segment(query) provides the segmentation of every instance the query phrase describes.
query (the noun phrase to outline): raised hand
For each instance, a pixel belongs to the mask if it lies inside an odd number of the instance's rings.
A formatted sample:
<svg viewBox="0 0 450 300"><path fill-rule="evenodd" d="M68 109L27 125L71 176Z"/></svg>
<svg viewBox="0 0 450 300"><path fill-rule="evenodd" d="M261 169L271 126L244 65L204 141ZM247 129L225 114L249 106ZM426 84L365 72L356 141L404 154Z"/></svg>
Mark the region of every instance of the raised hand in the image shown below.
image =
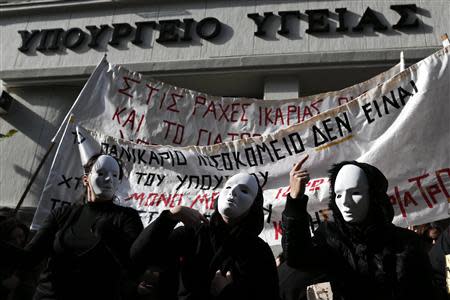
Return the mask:
<svg viewBox="0 0 450 300"><path fill-rule="evenodd" d="M198 224L202 222L208 223L208 220L197 210L188 207L182 206L180 206L180 205L170 209L170 218L176 221L182 222L185 226L193 226Z"/></svg>
<svg viewBox="0 0 450 300"><path fill-rule="evenodd" d="M233 281L230 270L227 272L225 276L223 276L220 270L217 270L215 276L212 281L211 284L210 291L213 296L215 296L219 295L224 288Z"/></svg>
<svg viewBox="0 0 450 300"><path fill-rule="evenodd" d="M296 164L294 166L291 170L290 173L290 196L295 199L300 197L304 195L306 185L310 178L308 171L303 169L303 165L307 159L308 159L309 155L306 155L303 159Z"/></svg>

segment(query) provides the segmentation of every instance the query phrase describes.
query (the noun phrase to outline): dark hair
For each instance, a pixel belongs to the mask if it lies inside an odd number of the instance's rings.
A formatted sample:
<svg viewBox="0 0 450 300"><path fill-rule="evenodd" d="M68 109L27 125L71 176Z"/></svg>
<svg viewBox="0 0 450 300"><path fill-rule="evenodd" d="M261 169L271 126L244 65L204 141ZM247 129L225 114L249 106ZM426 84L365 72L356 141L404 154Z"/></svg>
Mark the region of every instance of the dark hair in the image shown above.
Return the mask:
<svg viewBox="0 0 450 300"><path fill-rule="evenodd" d="M14 209L13 209L9 207L0 207L0 222L10 217L14 217Z"/></svg>
<svg viewBox="0 0 450 300"><path fill-rule="evenodd" d="M13 216L10 216L3 219L0 222L0 240L4 241L8 240L11 233L15 228L19 228L24 232L25 238L25 242L28 238L28 236L30 231L28 227L22 222L17 218Z"/></svg>
<svg viewBox="0 0 450 300"><path fill-rule="evenodd" d="M108 155L99 153L92 156L84 166L83 166L85 174L89 174L92 169L93 166L100 156L104 155ZM117 163L119 167L119 177L120 181L122 179L124 174L123 170L122 161L117 158L113 156L109 155L107 156L111 156Z"/></svg>

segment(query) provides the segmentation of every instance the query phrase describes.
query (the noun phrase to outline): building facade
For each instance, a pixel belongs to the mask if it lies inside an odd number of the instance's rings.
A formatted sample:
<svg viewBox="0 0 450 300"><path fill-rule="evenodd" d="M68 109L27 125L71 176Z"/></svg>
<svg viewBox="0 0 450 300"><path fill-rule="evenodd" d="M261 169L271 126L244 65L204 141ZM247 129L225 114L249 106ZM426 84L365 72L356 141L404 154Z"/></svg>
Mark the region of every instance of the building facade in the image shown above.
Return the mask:
<svg viewBox="0 0 450 300"><path fill-rule="evenodd" d="M441 47L440 35L450 31L450 0L360 0L333 1L311 0L227 0L178 1L172 0L130 1L98 0L78 1L39 0L33 1L0 1L1 25L1 56L0 77L3 91L0 114L0 206L15 207L37 167L42 160L58 127L92 71L106 53L109 62L123 65L129 69L172 84L215 95L275 99L294 98L343 88L365 80L397 64L403 51L407 65L422 59ZM23 211L31 215L38 203L52 159L50 155L32 185L23 204Z"/></svg>

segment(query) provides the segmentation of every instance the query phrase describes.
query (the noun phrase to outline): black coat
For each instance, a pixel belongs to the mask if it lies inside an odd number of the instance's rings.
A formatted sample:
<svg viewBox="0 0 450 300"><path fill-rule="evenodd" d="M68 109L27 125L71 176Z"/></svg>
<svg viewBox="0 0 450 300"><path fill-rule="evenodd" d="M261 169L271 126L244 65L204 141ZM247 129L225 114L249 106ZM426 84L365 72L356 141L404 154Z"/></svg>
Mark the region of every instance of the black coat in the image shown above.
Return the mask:
<svg viewBox="0 0 450 300"><path fill-rule="evenodd" d="M394 226L391 222L393 217L393 210L386 193L387 181L378 169L374 170L372 166L361 164L368 178L370 198L369 212L363 224L355 226L344 221L334 201L334 190L332 194L330 205L335 221L321 224L312 238L308 221L309 217L306 210L307 196L297 199L288 198L282 218L283 234L282 243L288 265L306 272L313 271L320 271L327 275L331 283L335 299L370 299L395 300L434 299L434 293L431 281L431 267L423 245L418 237L414 232ZM330 177L332 188L338 169L334 171Z"/></svg>
<svg viewBox="0 0 450 300"><path fill-rule="evenodd" d="M450 299L450 294L447 293L447 287L446 276L450 271L446 267L446 263L445 256L450 254L450 226L443 231L430 251L429 255L433 270L433 278L434 284L439 296L439 300Z"/></svg>
<svg viewBox="0 0 450 300"><path fill-rule="evenodd" d="M206 300L210 299L230 299L234 300L245 299L252 299L267 300L278 299L278 281L275 260L270 248L258 235L262 231L263 225L262 195L261 191L246 217L235 226L231 228L225 224L217 210L213 214L209 224L201 224L194 228L182 226L174 229L176 223L168 217L169 211L164 211L153 223L148 226L136 240L131 251L132 258L136 264L151 266L166 267L180 262L180 277L178 299ZM210 293L211 282L218 269L224 274L228 271L232 273L233 282L225 287L217 298L213 297Z"/></svg>
<svg viewBox="0 0 450 300"><path fill-rule="evenodd" d="M10 259L6 259L6 257L2 256L0 267L0 282L12 276L13 275L19 278L20 282L16 288L11 290L0 284L0 299L6 299L12 292L14 296L10 299L31 299L35 288L34 272L17 272L17 268L18 262ZM3 242L10 240L10 233L16 228L20 228L25 234L25 243L29 234L29 230L27 226L14 217L8 217L0 221L0 241Z"/></svg>
<svg viewBox="0 0 450 300"><path fill-rule="evenodd" d="M123 280L123 272L131 267L129 256L129 249L134 240L142 230L143 226L138 214L134 209L118 206L112 203L102 203L95 206L95 228L97 239L94 246L80 254L75 254L72 248L65 246L64 237L86 206L75 205L62 207L51 211L40 229L24 250L13 248L3 244L1 246L10 259L20 261L22 268L28 268L33 266L48 257L45 269L42 273L33 299L60 299L65 300L70 299L119 299Z"/></svg>
<svg viewBox="0 0 450 300"><path fill-rule="evenodd" d="M279 283L280 295L281 300L307 300L307 295L306 290L307 286L321 282L328 281L324 273L318 271L314 272L308 271L308 272L295 268L290 267L286 262L283 262L278 268Z"/></svg>

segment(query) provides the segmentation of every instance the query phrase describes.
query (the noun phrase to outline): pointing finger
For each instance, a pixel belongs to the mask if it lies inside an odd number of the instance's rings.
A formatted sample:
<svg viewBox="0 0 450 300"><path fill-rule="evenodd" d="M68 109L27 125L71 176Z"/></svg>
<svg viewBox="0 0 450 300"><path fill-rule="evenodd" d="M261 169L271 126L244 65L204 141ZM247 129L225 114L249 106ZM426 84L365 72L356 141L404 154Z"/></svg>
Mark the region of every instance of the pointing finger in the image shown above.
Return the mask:
<svg viewBox="0 0 450 300"><path fill-rule="evenodd" d="M305 157L299 162L295 165L293 170L296 171L297 171L301 170L302 166L304 163L309 157L309 155L305 155Z"/></svg>
<svg viewBox="0 0 450 300"><path fill-rule="evenodd" d="M292 175L296 175L300 174L305 175L303 174L308 174L310 173L306 170L302 170L298 171L292 172Z"/></svg>

